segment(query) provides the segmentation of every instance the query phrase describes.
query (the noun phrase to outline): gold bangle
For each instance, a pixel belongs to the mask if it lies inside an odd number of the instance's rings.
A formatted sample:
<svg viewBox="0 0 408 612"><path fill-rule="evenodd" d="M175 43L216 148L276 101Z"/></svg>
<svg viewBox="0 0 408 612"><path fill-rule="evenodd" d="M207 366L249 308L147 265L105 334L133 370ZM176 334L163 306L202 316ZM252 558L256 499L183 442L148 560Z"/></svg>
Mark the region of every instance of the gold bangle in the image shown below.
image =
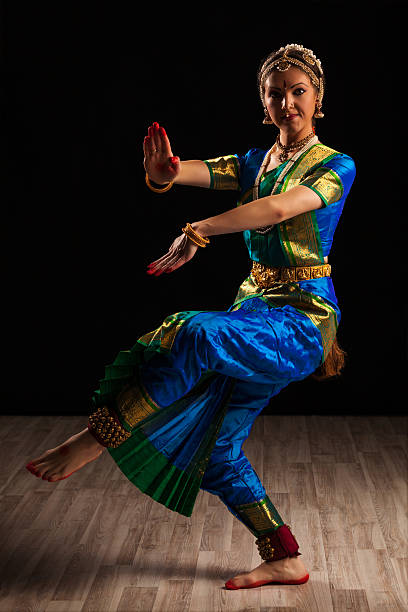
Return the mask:
<svg viewBox="0 0 408 612"><path fill-rule="evenodd" d="M173 185L174 181L169 182L165 187L161 189L153 187L150 182L147 172L146 171L145 179L146 183L149 188L150 189L156 193L163 193L169 190Z"/></svg>
<svg viewBox="0 0 408 612"><path fill-rule="evenodd" d="M195 240L190 236L187 234L186 234L190 240L198 246L201 247L205 248L206 245L205 244L201 244Z"/></svg>
<svg viewBox="0 0 408 612"><path fill-rule="evenodd" d="M204 247L208 244L210 243L209 239L206 237L199 234L193 229L189 223L187 223L185 227L181 229L193 243L194 242L197 246Z"/></svg>
<svg viewBox="0 0 408 612"><path fill-rule="evenodd" d="M209 239L205 236L200 235L200 234L193 229L190 223L187 223L185 228L184 228L188 233L188 234L192 235L197 239L202 242L209 244L210 243Z"/></svg>

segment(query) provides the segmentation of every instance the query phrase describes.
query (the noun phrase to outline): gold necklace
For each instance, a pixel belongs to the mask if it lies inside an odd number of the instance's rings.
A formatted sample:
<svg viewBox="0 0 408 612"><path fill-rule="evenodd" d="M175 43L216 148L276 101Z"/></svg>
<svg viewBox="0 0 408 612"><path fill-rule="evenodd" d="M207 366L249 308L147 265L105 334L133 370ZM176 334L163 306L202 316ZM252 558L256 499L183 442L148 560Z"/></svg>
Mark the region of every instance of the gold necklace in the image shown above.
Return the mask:
<svg viewBox="0 0 408 612"><path fill-rule="evenodd" d="M277 135L276 143L283 152L278 155L279 159L283 162L287 160L289 152L294 151L300 148L305 144L312 138L316 135L312 132L301 140L290 145L283 145L280 141L280 134Z"/></svg>

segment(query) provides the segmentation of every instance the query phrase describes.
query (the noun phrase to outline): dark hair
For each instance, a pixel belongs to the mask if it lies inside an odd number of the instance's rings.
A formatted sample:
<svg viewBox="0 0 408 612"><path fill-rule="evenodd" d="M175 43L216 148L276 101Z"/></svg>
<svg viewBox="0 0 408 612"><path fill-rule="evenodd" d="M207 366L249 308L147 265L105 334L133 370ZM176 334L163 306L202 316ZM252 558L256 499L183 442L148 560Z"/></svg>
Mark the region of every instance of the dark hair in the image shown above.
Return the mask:
<svg viewBox="0 0 408 612"><path fill-rule="evenodd" d="M345 364L345 358L347 354L339 345L336 336L332 345L331 349L323 363L316 369L314 373L309 376L319 381L338 376L341 374Z"/></svg>

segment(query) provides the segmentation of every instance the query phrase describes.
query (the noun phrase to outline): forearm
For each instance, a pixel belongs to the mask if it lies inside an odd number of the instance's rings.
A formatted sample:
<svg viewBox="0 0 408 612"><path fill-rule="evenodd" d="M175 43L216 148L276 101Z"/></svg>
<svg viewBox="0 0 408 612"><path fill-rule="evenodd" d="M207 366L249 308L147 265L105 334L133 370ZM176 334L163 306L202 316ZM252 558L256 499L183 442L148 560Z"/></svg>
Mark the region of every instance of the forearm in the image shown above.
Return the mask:
<svg viewBox="0 0 408 612"><path fill-rule="evenodd" d="M267 196L227 211L219 215L208 218L191 224L194 229L202 235L209 236L239 232L275 224L280 223L282 219L282 211L276 200L277 196Z"/></svg>
<svg viewBox="0 0 408 612"><path fill-rule="evenodd" d="M180 173L175 177L174 183L193 186L208 188L210 187L211 178L209 170L206 164L200 160L188 160L180 162Z"/></svg>

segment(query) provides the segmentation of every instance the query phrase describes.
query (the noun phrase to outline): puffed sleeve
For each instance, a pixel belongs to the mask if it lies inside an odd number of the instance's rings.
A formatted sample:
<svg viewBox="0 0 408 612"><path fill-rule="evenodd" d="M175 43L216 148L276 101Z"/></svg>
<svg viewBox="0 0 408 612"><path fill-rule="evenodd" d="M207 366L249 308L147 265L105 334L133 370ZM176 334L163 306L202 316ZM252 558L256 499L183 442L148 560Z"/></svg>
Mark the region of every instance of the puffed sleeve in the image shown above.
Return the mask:
<svg viewBox="0 0 408 612"><path fill-rule="evenodd" d="M323 203L324 208L346 197L354 180L356 173L355 163L351 157L345 154L338 154L326 163L313 170L310 175L301 181L298 185L307 186L319 195Z"/></svg>
<svg viewBox="0 0 408 612"><path fill-rule="evenodd" d="M203 160L209 169L211 180L210 189L231 190L240 190L240 162L241 156L235 154L233 155L227 155L211 159Z"/></svg>

